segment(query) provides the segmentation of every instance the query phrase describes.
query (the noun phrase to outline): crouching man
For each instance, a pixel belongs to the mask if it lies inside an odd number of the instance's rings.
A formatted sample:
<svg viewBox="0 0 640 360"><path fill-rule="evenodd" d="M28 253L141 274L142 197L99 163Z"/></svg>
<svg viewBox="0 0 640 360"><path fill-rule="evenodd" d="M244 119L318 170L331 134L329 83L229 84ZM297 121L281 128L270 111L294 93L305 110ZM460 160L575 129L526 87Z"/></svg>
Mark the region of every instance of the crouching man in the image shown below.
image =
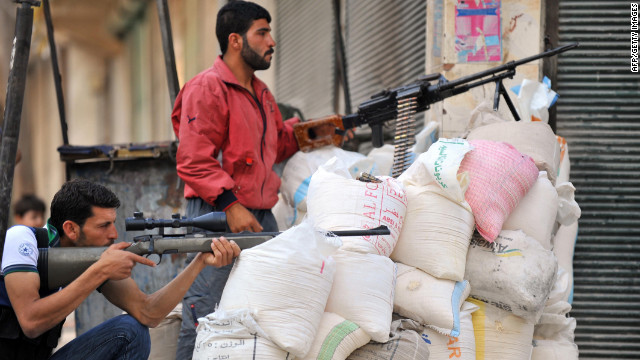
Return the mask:
<svg viewBox="0 0 640 360"><path fill-rule="evenodd" d="M161 289L150 295L143 293L131 277L132 268L137 264L156 266L153 261L124 250L131 244L124 242L113 244L119 235L115 227L116 210L121 203L115 194L103 186L84 180L74 180L64 184L56 194L51 204L51 217L45 228L44 240L51 247L109 246L99 259L75 280L61 290L51 292L40 288L40 277L37 269L38 251L38 239L43 242L42 230L20 225L14 226L7 231L4 247L0 283L0 359L147 359L150 351L149 327L155 327L181 300L201 270L208 266L222 267L229 264L241 253L238 245L223 238L212 241L212 253L201 253L173 280ZM64 319L74 310L97 288L107 300L127 313L109 320L81 335L51 355L52 350L56 347Z"/></svg>

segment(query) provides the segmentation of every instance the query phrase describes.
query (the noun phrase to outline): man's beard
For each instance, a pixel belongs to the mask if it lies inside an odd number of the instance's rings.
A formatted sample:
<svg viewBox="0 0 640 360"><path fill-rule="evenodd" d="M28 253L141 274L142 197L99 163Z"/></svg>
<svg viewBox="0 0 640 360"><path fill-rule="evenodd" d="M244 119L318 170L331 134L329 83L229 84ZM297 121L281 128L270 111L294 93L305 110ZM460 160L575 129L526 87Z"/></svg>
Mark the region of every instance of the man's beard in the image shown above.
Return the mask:
<svg viewBox="0 0 640 360"><path fill-rule="evenodd" d="M265 59L266 54L272 54L275 50L271 49L262 56L255 51L248 45L248 41L245 35L243 38L243 45L241 55L244 61L255 71L260 70L267 70L270 66L270 62Z"/></svg>

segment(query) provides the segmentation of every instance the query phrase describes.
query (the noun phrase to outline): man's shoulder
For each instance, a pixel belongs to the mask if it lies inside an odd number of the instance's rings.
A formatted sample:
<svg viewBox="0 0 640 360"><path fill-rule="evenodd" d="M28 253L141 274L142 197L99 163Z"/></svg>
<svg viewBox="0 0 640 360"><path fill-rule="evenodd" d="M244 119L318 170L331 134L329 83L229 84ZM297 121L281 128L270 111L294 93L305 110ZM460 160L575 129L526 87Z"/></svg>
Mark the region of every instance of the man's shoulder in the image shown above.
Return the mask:
<svg viewBox="0 0 640 360"><path fill-rule="evenodd" d="M38 248L34 229L23 225L17 225L10 228L6 233L3 256L2 263L2 272L5 274L12 271L34 271L38 256Z"/></svg>
<svg viewBox="0 0 640 360"><path fill-rule="evenodd" d="M186 83L184 87L205 87L213 89L219 87L226 86L220 74L214 67L211 67L199 73Z"/></svg>

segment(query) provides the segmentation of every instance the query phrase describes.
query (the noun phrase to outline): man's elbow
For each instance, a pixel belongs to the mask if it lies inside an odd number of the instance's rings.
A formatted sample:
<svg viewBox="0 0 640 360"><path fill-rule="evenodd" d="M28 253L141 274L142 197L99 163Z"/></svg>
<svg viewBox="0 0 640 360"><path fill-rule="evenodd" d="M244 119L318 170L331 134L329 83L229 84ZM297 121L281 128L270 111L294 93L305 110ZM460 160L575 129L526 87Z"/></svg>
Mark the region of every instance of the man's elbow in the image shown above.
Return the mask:
<svg viewBox="0 0 640 360"><path fill-rule="evenodd" d="M26 322L24 323L20 323L20 324L22 331L26 337L30 339L34 339L41 335L49 329L44 329L35 322Z"/></svg>

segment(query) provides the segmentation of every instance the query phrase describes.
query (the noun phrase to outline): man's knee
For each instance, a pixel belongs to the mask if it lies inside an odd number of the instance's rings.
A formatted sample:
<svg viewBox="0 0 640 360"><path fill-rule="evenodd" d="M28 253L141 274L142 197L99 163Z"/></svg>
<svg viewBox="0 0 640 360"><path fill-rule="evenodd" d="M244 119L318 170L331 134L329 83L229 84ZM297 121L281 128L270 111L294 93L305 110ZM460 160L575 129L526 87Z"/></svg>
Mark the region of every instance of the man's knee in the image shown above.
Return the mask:
<svg viewBox="0 0 640 360"><path fill-rule="evenodd" d="M150 348L150 337L149 328L136 320L136 319L129 315L120 315L120 316L113 318L113 332L120 333L126 338L135 346L145 346Z"/></svg>

